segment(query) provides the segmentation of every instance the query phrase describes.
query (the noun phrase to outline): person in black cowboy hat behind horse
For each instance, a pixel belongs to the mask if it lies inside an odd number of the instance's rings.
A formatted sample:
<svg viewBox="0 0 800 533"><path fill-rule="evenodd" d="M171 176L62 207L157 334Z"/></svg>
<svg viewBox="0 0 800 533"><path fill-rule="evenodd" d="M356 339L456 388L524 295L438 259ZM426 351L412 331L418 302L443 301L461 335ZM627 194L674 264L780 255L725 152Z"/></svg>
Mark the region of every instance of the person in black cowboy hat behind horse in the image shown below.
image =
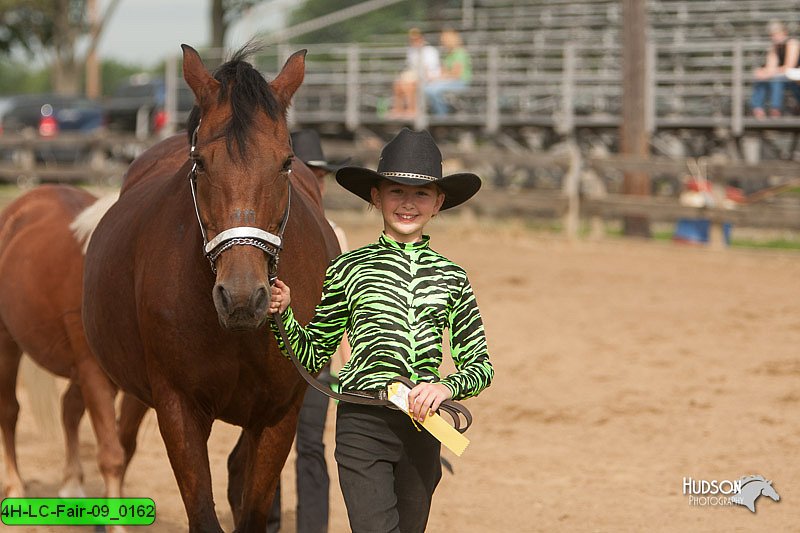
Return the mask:
<svg viewBox="0 0 800 533"><path fill-rule="evenodd" d="M296 157L302 160L317 178L321 194L324 196L327 187L326 177L341 168L349 162L350 158L335 162L329 162L324 155L319 134L314 130L304 129L291 133L292 146ZM334 230L339 242L341 251L345 252L349 250L346 236L342 228L330 219L326 219Z"/></svg>
<svg viewBox="0 0 800 533"><path fill-rule="evenodd" d="M440 442L413 422L423 420L445 400L474 397L490 384L494 373L489 357L482 319L465 270L433 250L423 227L441 211L464 203L479 190L481 182L477 175L465 172L442 177L442 155L429 133L404 129L382 149L377 171L351 166L339 169L335 177L342 186L379 209L385 229L376 242L339 256L330 263L323 285L321 301L312 320L304 327L297 322L290 306L290 288L277 279L271 293L270 313L281 313L292 349L306 369L315 373L327 364L346 331L353 353L339 374L341 392L379 396L391 380L401 375L415 383L408 396L409 414L384 407L340 402L337 408L335 456L351 529L355 532L422 532L426 527L434 491L441 477ZM443 330L450 329L450 350L457 372L441 377ZM285 355L290 356L274 322L271 326Z"/></svg>
<svg viewBox="0 0 800 533"><path fill-rule="evenodd" d="M297 492L296 529L297 533L325 533L328 529L329 507L329 481L323 439L329 401L328 397L309 386L299 416L295 443L297 454L295 467ZM349 159L334 163L326 160L319 135L315 130L304 129L291 133L292 146L295 156L305 163L317 178L321 193L325 192L327 176L342 167ZM276 533L281 528L281 486L279 481L268 522L267 533ZM337 237L342 252L348 251L346 236L342 228L329 219L328 220ZM348 342L344 337L338 351L342 365L346 362L350 352ZM317 378L329 384L334 381L330 367L326 366Z"/></svg>

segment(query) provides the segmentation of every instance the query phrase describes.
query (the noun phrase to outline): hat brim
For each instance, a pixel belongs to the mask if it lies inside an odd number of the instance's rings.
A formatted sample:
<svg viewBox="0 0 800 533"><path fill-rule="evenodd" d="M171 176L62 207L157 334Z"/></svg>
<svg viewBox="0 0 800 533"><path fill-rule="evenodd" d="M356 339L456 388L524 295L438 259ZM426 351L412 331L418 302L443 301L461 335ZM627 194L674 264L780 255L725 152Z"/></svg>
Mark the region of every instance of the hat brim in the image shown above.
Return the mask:
<svg viewBox="0 0 800 533"><path fill-rule="evenodd" d="M305 163L307 166L321 168L327 171L327 172L334 173L345 166L350 162L351 158L349 157L345 159L338 162L332 162L317 160L312 160Z"/></svg>
<svg viewBox="0 0 800 533"><path fill-rule="evenodd" d="M384 179L406 185L419 186L434 183L444 192L445 198L441 210L449 209L467 201L478 192L481 186L481 180L477 175L470 173L456 173L433 181L425 179L395 176L385 176L373 170L360 167L346 166L339 169L336 173L336 181L343 187L371 204L371 189Z"/></svg>

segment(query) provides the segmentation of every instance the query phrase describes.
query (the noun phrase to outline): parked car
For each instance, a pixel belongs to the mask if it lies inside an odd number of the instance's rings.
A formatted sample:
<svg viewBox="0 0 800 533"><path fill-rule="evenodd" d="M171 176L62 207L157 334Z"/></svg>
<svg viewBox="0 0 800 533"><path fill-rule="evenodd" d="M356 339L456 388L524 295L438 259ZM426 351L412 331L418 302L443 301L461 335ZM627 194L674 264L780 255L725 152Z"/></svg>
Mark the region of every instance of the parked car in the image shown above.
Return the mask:
<svg viewBox="0 0 800 533"><path fill-rule="evenodd" d="M170 119L165 108L166 96L166 86L164 80L160 78L153 78L149 76L137 75L118 87L111 98L107 100L104 107L107 115L109 129L115 131L135 133L140 137L144 137L157 134L167 125ZM184 127L194 103L194 96L184 81L180 80L178 85L175 122L178 128Z"/></svg>
<svg viewBox="0 0 800 533"><path fill-rule="evenodd" d="M105 123L103 106L84 97L47 94L13 96L4 103L6 108L2 115L0 131L6 136L10 134L32 132L43 138L54 138L62 133L69 132L90 134L102 129ZM41 145L35 150L36 161L64 163L82 160L88 156L90 150L85 146L54 143L50 145Z"/></svg>
<svg viewBox="0 0 800 533"><path fill-rule="evenodd" d="M7 109L2 116L2 130L5 134L12 133L20 133L28 129L35 130L41 137L51 137L66 131L74 132L91 133L103 127L104 123L104 114L103 107L97 103L82 97L46 94L24 95L13 97L6 103Z"/></svg>

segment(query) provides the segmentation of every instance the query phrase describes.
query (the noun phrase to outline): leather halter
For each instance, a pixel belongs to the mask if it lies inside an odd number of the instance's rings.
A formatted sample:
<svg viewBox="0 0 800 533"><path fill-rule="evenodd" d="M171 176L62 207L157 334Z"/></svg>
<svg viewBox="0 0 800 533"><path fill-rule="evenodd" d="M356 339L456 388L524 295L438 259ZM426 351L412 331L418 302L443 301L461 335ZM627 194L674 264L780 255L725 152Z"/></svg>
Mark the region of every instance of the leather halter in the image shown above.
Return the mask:
<svg viewBox="0 0 800 533"><path fill-rule="evenodd" d="M197 168L198 164L196 156L197 136L200 125L199 122L193 133L189 155L192 165L188 175L195 212L203 240L203 250L210 263L212 271L216 274L215 260L226 250L237 245L249 245L260 249L266 253L269 258L269 281L271 286L277 277L277 270L280 252L283 247L283 234L289 218L291 203L291 181L287 180L288 186L287 205L276 235L256 227L246 226L239 226L222 231L209 242L200 214L197 198Z"/></svg>

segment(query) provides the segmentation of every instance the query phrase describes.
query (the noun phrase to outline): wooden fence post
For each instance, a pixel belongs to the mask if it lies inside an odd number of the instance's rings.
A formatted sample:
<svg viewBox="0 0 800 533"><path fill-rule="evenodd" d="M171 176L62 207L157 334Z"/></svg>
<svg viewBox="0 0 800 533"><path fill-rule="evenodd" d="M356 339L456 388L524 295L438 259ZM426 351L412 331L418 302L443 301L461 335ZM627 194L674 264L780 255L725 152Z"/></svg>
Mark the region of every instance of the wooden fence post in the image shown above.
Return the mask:
<svg viewBox="0 0 800 533"><path fill-rule="evenodd" d="M554 117L554 127L557 132L562 135L570 134L574 129L575 116L574 111L575 89L576 51L576 47L574 42L570 42L565 45L563 60L562 95L560 109L560 117Z"/></svg>
<svg viewBox="0 0 800 533"><path fill-rule="evenodd" d="M574 139L570 139L567 144L569 156L569 167L564 177L563 190L568 202L564 220L565 231L568 239L573 240L578 237L580 222L580 176L582 167L582 163L580 150Z"/></svg>
<svg viewBox="0 0 800 533"><path fill-rule="evenodd" d="M163 137L167 137L172 135L177 131L178 87L178 75L177 71L178 65L177 56L170 54L165 63L165 101L164 106L167 117L167 123L163 130Z"/></svg>
<svg viewBox="0 0 800 533"><path fill-rule="evenodd" d="M472 28L474 23L474 0L462 0L462 27L464 30Z"/></svg>
<svg viewBox="0 0 800 533"><path fill-rule="evenodd" d="M645 111L645 131L649 137L655 132L656 118L656 87L657 89L656 76L657 49L655 43L648 40L646 50L645 73L645 97L644 101Z"/></svg>
<svg viewBox="0 0 800 533"><path fill-rule="evenodd" d="M500 59L499 54L499 49L497 45L489 45L487 52L487 94L486 123L485 127L487 133L493 134L498 132L500 120L499 105L499 63Z"/></svg>
<svg viewBox="0 0 800 533"><path fill-rule="evenodd" d="M416 94L415 93L416 103L416 114L414 118L414 127L418 132L428 127L428 122L427 103L425 93L425 87L429 80L427 80L427 72L425 66L423 55L423 48L418 49L417 73Z"/></svg>
<svg viewBox="0 0 800 533"><path fill-rule="evenodd" d="M622 101L622 120L620 130L620 151L624 154L645 159L649 156L649 146L650 136L646 129L646 115L647 29L647 4L640 0L622 0L623 15L622 30L622 82L623 86ZM629 195L650 196L650 177L646 171L624 172L623 192ZM623 223L625 235L651 237L649 223L645 214L638 216L626 216Z"/></svg>
<svg viewBox="0 0 800 533"><path fill-rule="evenodd" d="M345 122L346 128L350 131L354 131L360 126L360 85L359 80L360 50L358 45L349 45L347 52L347 68L346 77L347 81L346 90L346 103Z"/></svg>
<svg viewBox="0 0 800 533"><path fill-rule="evenodd" d="M734 44L733 51L732 79L731 112L731 129L734 137L740 137L743 132L743 108L744 104L743 91L743 55L742 42L737 40Z"/></svg>

